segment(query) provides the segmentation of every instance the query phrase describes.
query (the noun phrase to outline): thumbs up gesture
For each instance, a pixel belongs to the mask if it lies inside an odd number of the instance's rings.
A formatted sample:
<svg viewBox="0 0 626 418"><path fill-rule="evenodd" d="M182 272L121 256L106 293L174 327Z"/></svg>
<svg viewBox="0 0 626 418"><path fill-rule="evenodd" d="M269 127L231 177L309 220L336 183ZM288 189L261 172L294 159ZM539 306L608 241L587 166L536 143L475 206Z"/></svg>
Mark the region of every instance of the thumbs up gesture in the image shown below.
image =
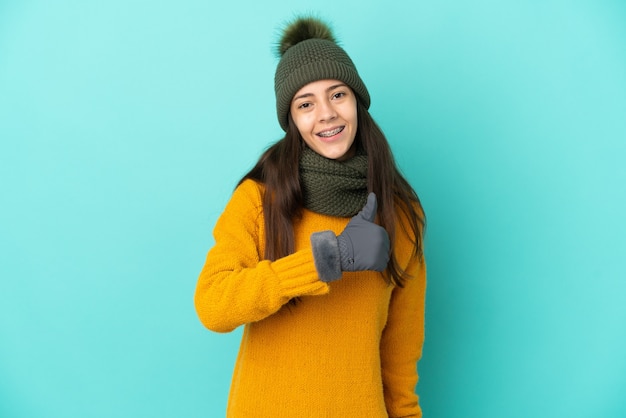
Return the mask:
<svg viewBox="0 0 626 418"><path fill-rule="evenodd" d="M359 213L353 217L343 231L337 238L339 248L341 269L343 271L360 271L365 270L382 271L386 268L389 257L390 242L388 234L384 228L374 223L377 209L377 201L375 193L370 193L367 199L367 203Z"/></svg>
<svg viewBox="0 0 626 418"><path fill-rule="evenodd" d="M315 266L321 281L328 282L340 279L343 271L360 271L364 270L381 271L385 269L389 259L390 241L386 230L373 222L377 212L377 200L374 193L369 193L366 204L360 212L351 219L341 234L337 236L330 230L316 232L311 235L311 243Z"/></svg>

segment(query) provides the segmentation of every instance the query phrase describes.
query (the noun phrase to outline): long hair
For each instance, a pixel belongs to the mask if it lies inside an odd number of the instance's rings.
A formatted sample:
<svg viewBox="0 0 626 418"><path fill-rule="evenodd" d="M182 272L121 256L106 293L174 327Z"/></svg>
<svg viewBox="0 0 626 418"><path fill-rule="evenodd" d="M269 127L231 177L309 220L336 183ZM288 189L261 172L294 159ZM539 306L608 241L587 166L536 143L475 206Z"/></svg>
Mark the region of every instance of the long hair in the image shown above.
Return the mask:
<svg viewBox="0 0 626 418"><path fill-rule="evenodd" d="M254 167L240 180L239 184L249 178L264 184L263 209L265 224L265 259L275 260L295 252L293 221L300 216L303 205L303 195L299 174L299 164L303 141L290 115L288 128L284 137L272 145L263 153ZM368 191L376 193L378 204L377 211L380 225L386 230L392 243L395 239L397 222L401 225L400 230L404 232L414 244L412 256L421 258L423 254L423 233L426 222L424 213L418 196L397 167L386 137L363 105L357 99L357 111L358 123L355 141L362 146L368 156ZM386 271L386 277L393 284L402 287L405 280L409 278L398 262L392 245L390 257Z"/></svg>

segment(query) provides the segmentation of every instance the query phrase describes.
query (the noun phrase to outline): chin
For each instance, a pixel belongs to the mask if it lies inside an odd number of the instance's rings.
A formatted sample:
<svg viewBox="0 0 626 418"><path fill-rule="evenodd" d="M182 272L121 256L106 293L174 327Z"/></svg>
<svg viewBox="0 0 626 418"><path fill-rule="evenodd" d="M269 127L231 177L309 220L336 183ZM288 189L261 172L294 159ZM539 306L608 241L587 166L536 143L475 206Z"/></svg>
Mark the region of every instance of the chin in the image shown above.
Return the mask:
<svg viewBox="0 0 626 418"><path fill-rule="evenodd" d="M338 160L342 159L348 152L348 150L336 150L338 151L333 150L333 151L320 152L321 155L329 159Z"/></svg>

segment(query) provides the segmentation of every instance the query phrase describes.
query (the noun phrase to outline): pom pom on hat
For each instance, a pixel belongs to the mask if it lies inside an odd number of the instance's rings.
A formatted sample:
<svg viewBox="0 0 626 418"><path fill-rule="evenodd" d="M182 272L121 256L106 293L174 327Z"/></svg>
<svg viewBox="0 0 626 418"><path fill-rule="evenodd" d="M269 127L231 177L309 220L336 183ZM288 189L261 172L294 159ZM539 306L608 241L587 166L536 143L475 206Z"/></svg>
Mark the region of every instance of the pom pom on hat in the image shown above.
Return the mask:
<svg viewBox="0 0 626 418"><path fill-rule="evenodd" d="M296 92L305 85L312 82L325 79L335 79L344 82L354 91L359 101L368 109L370 104L370 97L366 87L360 77L353 62L347 54L337 43L335 38L327 24L317 18L309 17L300 17L285 27L277 47L277 51L281 58L275 73L275 87L277 114L280 125L286 132L288 125L288 117L291 101Z"/></svg>
<svg viewBox="0 0 626 418"><path fill-rule="evenodd" d="M336 43L337 42L330 28L325 22L313 17L303 17L292 22L284 29L283 34L277 47L278 56L282 57L288 49L302 41L315 38L318 39L324 39Z"/></svg>

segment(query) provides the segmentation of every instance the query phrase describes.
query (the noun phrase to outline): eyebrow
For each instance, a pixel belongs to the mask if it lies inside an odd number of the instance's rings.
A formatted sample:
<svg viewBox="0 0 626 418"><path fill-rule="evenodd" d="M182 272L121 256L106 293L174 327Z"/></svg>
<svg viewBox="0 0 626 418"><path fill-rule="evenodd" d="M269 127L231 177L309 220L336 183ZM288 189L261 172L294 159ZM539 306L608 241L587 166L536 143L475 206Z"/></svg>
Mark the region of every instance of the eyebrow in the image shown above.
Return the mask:
<svg viewBox="0 0 626 418"><path fill-rule="evenodd" d="M326 89L326 92L329 92L340 87L344 87L347 85L344 83L339 83L331 86ZM299 99L310 97L315 95L312 93L305 93L300 95L293 98L292 103Z"/></svg>

